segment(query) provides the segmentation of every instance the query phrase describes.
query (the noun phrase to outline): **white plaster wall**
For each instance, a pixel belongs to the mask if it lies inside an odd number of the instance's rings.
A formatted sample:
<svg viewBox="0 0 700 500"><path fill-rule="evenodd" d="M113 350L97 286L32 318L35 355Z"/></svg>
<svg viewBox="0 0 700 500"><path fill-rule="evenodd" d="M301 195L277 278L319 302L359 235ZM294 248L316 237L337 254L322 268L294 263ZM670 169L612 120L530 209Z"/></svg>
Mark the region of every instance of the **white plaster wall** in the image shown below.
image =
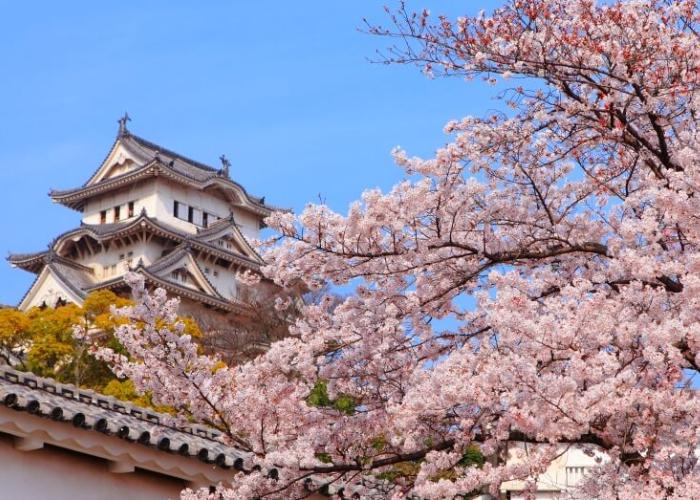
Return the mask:
<svg viewBox="0 0 700 500"><path fill-rule="evenodd" d="M212 193L191 188L163 179L158 179L156 188L157 194L157 201L155 209L156 217L184 231L195 233L198 226L173 216L173 202L177 201L197 209L200 213L204 211L220 218L227 218L232 211L236 221L241 227L243 233L249 238L253 239L258 237L259 233L260 217L233 206L226 200ZM215 219L210 216L209 222L213 223ZM195 223L202 224L199 220L195 219Z"/></svg>
<svg viewBox="0 0 700 500"><path fill-rule="evenodd" d="M115 474L108 471L106 462L98 458L50 447L29 452L18 451L13 448L11 437L4 435L0 439L0 499L43 500L48 499L93 500L141 500L176 499L185 485L183 481L165 476L138 471L126 474Z"/></svg>
<svg viewBox="0 0 700 500"><path fill-rule="evenodd" d="M197 226L186 221L173 216L173 203L176 201L189 205L200 211L204 211L221 218L229 216L230 206L228 202L211 194L184 186L164 179L157 179L157 194L156 217L160 220L164 221L182 230L193 233L196 232ZM211 223L215 219L210 219Z"/></svg>
<svg viewBox="0 0 700 500"><path fill-rule="evenodd" d="M244 236L250 241L258 238L260 230L260 217L236 208L234 211L234 218Z"/></svg>
<svg viewBox="0 0 700 500"><path fill-rule="evenodd" d="M138 216L145 207L147 215L168 223L186 232L195 233L197 226L186 221L173 216L173 204L175 200L199 210L199 214L203 211L220 218L227 218L232 210L235 219L244 235L250 239L256 239L259 235L260 217L229 204L226 200L211 193L194 189L163 179L148 179L119 190L102 195L88 201L85 206L83 216L83 222L87 224L100 224L100 211L107 210L107 223L115 222L113 207L121 206L120 221L127 220L127 204L131 201L135 202L134 216ZM214 222L214 218L210 216L210 223ZM201 225L201 220L194 221Z"/></svg>
<svg viewBox="0 0 700 500"><path fill-rule="evenodd" d="M100 224L100 212L107 209L107 223L114 223L114 213L113 208L121 205L120 221L127 220L127 204L132 201L135 201L134 216L138 216L145 207L147 214L153 216L157 210L156 187L157 184L156 179L147 179L145 181L133 184L126 188L114 191L95 198L88 201L85 206L83 216L83 222L87 224Z"/></svg>
<svg viewBox="0 0 700 500"><path fill-rule="evenodd" d="M149 265L161 257L163 246L152 240L145 243L141 242L119 248L113 246L108 250L99 252L91 256L87 255L81 259L77 259L77 262L93 269L97 278L101 280L108 279L124 274L129 270L126 262L119 259L120 255L124 254L125 258L129 251L133 252L131 259L131 263L132 267L136 266L141 258L143 261L144 265ZM104 275L104 268L117 263L117 274Z"/></svg>
<svg viewBox="0 0 700 500"><path fill-rule="evenodd" d="M237 284L235 276L235 272L227 268L208 263L202 260L198 260L198 265L207 278L217 291L227 299L234 299L237 295ZM209 274L205 273L207 267L209 270ZM219 276L213 275L215 270Z"/></svg>

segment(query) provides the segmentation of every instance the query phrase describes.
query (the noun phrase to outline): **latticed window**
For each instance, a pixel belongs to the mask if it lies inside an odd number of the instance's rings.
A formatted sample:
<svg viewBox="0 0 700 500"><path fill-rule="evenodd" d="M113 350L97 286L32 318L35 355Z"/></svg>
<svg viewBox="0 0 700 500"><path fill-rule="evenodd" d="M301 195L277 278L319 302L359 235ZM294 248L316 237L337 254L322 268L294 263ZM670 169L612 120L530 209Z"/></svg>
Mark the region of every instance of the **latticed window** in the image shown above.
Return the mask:
<svg viewBox="0 0 700 500"><path fill-rule="evenodd" d="M566 482L567 486L575 486L583 479L586 472L586 467L580 466L574 466L572 467L566 467Z"/></svg>

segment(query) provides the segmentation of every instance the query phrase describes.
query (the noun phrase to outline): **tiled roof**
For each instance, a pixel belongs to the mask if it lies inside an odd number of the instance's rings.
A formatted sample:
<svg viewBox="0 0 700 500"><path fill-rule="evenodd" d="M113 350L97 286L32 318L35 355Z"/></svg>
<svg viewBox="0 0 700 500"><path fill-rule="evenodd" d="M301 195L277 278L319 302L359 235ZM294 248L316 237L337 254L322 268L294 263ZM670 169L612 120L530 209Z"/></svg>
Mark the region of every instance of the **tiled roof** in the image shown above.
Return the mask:
<svg viewBox="0 0 700 500"><path fill-rule="evenodd" d="M119 136L110 150L110 155L117 144L121 144L140 158L144 162L140 167L115 177L103 179L96 183L92 181L103 166L104 162L84 185L79 188L64 190L51 190L49 194L55 200L81 210L82 204L81 199L95 195L107 188L111 189L146 175L151 175L154 166L184 177L204 187L208 186L213 180L235 188L248 202L248 208L258 212L263 216L278 208L265 203L264 197L257 197L249 194L241 184L230 179L223 170L216 169L210 166L194 160L135 135L127 131Z"/></svg>
<svg viewBox="0 0 700 500"><path fill-rule="evenodd" d="M227 446L220 442L221 435L217 430L193 424L178 429L172 425L172 418L163 414L87 390L17 370L5 365L0 367L0 400L5 405L19 411L24 411L88 431L97 432L155 448L166 453L175 453L226 468L233 467L242 471L249 455L241 450Z"/></svg>
<svg viewBox="0 0 700 500"><path fill-rule="evenodd" d="M182 285L169 279L166 279L151 272L148 267L139 266L133 271L141 274L147 283L156 287L160 287L171 293L180 297L186 297L199 302L210 305L225 311L238 311L245 310L245 307L239 302L222 298L217 294L216 296L191 288ZM124 276L119 276L112 279L101 282L85 291L89 292L104 289L118 289L127 288L128 286Z"/></svg>
<svg viewBox="0 0 700 500"><path fill-rule="evenodd" d="M124 140L141 148L145 154L151 157L157 154L168 162L172 160L174 169L188 176L201 180L207 179L214 175L219 174L220 170L214 168L210 166L191 159L131 133L124 136Z"/></svg>
<svg viewBox="0 0 700 500"><path fill-rule="evenodd" d="M93 286L97 281L92 273L80 269L57 260L48 264L48 266L70 289L80 297L86 297L86 290Z"/></svg>
<svg viewBox="0 0 700 500"><path fill-rule="evenodd" d="M121 234L135 230L140 231L147 229L179 243L177 249L147 266L140 265L136 270L142 273L151 284L162 287L174 294L200 301L215 307L230 311L241 310L241 305L222 296L203 273L204 278L216 293L211 294L191 289L157 274L171 262L194 249L253 269L259 268L261 261L222 248L202 239L200 235L186 233L148 216L144 213L131 220L117 223L92 225L84 224L78 228L63 233L56 238L48 251L31 254L19 254L11 255L7 258L12 264L38 274L37 279L22 299L21 304L38 281L41 272L47 267L78 297L83 298L91 291L107 288L112 289L127 286L122 275L102 282L93 274L93 270L58 255L63 242L80 238L82 233L101 241L106 241Z"/></svg>
<svg viewBox="0 0 700 500"><path fill-rule="evenodd" d="M41 270L48 256L53 254L61 242L84 233L100 241L108 239L122 232L147 228L169 237L178 242L189 242L198 249L245 266L256 268L260 265L261 261L250 258L244 255L234 253L205 241L200 234L192 234L184 232L170 225L142 213L138 217L118 223L100 224L83 224L79 227L62 233L56 237L50 245L51 250L29 254L10 254L8 259L12 264L34 272ZM146 222L146 226L141 225Z"/></svg>
<svg viewBox="0 0 700 500"><path fill-rule="evenodd" d="M8 261L15 263L30 261L38 259L43 260L49 253L48 249L43 251L30 253L24 253L10 254L8 257Z"/></svg>

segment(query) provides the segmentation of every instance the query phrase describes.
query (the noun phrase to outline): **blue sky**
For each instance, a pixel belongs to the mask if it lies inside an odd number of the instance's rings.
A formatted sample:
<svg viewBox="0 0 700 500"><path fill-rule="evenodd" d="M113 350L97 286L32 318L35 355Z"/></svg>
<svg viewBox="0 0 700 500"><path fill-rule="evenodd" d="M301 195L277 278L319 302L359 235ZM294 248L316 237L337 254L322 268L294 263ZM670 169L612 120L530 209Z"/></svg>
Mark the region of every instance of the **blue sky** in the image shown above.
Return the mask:
<svg viewBox="0 0 700 500"><path fill-rule="evenodd" d="M136 134L214 166L223 152L232 160L232 176L254 194L266 196L269 202L297 210L320 197L341 212L368 187L387 189L402 178L402 171L393 165L389 151L399 144L411 153L426 156L447 141L441 129L448 120L499 108L492 89L477 81L467 84L457 79L428 80L413 67L384 66L366 61L389 41L358 32L363 17L382 23L388 20L381 6L398 4L398 0L337 2L123 1L21 2L0 0L0 71L0 183L4 208L0 223L2 253L42 250L58 234L79 224L80 214L51 202L47 195L49 188L69 188L82 184L106 155L117 130L116 120L126 109L133 118L130 127ZM409 0L409 7L450 15L471 14L493 8L498 1ZM0 266L0 303L16 304L34 277L3 262Z"/></svg>

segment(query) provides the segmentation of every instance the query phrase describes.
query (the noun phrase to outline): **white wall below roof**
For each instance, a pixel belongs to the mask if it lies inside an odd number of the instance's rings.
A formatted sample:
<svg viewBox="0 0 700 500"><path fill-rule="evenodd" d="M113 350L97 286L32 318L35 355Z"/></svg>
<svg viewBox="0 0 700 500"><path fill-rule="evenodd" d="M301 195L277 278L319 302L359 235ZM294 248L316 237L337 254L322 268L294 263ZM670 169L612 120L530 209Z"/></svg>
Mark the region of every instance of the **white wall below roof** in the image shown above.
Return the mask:
<svg viewBox="0 0 700 500"><path fill-rule="evenodd" d="M37 500L54 499L89 500L149 500L178 498L182 489L187 486L184 481L162 475L151 474L137 470L133 473L117 474L109 472L107 462L95 457L57 448L47 447L33 451L25 452L14 449L12 438L3 434L0 438L0 482L1 486L0 498L7 499Z"/></svg>
<svg viewBox="0 0 700 500"><path fill-rule="evenodd" d="M107 210L107 223L114 223L114 206L121 206L120 217L120 221L127 220L128 215L127 210L127 204L132 201L135 203L134 210L134 216L138 216L144 208L149 215L155 214L157 210L157 196L156 189L157 183L155 179L150 179L133 184L123 189L117 190L91 199L87 202L83 211L83 216L82 221L86 224L100 224L100 214L102 210Z"/></svg>
<svg viewBox="0 0 700 500"><path fill-rule="evenodd" d="M91 256L87 255L81 259L76 259L77 262L87 267L92 268L98 281L102 281L123 275L128 271L128 265L135 267L141 259L144 265L148 266L161 257L163 246L153 241L142 242L119 248L111 248L106 251L101 251ZM117 264L116 274L105 274L105 268ZM129 251L133 253L132 257L127 259ZM120 259L121 254L125 256L125 259Z"/></svg>
<svg viewBox="0 0 700 500"><path fill-rule="evenodd" d="M233 212L234 218L247 238L254 239L258 237L259 233L260 217L235 207L225 200L209 192L202 191L184 186L165 179L157 179L156 191L155 217L183 231L194 233L201 224L201 213L206 212L210 214L209 221L211 225L217 218L226 218ZM174 200L184 205L191 206L196 209L195 225L185 220L173 216L173 210ZM149 211L149 215L153 214Z"/></svg>
<svg viewBox="0 0 700 500"><path fill-rule="evenodd" d="M235 272L225 267L218 266L212 263L207 263L200 260L197 263L205 276L216 290L224 297L228 299L235 299L237 295L237 284ZM205 273L207 269L209 269L209 273Z"/></svg>
<svg viewBox="0 0 700 500"><path fill-rule="evenodd" d="M217 217L222 218L228 217L231 208L229 204L224 200L205 192L195 189L189 188L177 183L163 179L158 179L156 188L157 194L157 199L155 215L157 218L182 230L192 233L196 232L197 226L179 218L174 217L173 212L174 201L193 207L200 212L205 211L210 214ZM210 216L210 223L217 219Z"/></svg>
<svg viewBox="0 0 700 500"><path fill-rule="evenodd" d="M260 228L260 218L250 213L235 209L234 212L234 219L243 234L249 241L254 240L259 238Z"/></svg>

